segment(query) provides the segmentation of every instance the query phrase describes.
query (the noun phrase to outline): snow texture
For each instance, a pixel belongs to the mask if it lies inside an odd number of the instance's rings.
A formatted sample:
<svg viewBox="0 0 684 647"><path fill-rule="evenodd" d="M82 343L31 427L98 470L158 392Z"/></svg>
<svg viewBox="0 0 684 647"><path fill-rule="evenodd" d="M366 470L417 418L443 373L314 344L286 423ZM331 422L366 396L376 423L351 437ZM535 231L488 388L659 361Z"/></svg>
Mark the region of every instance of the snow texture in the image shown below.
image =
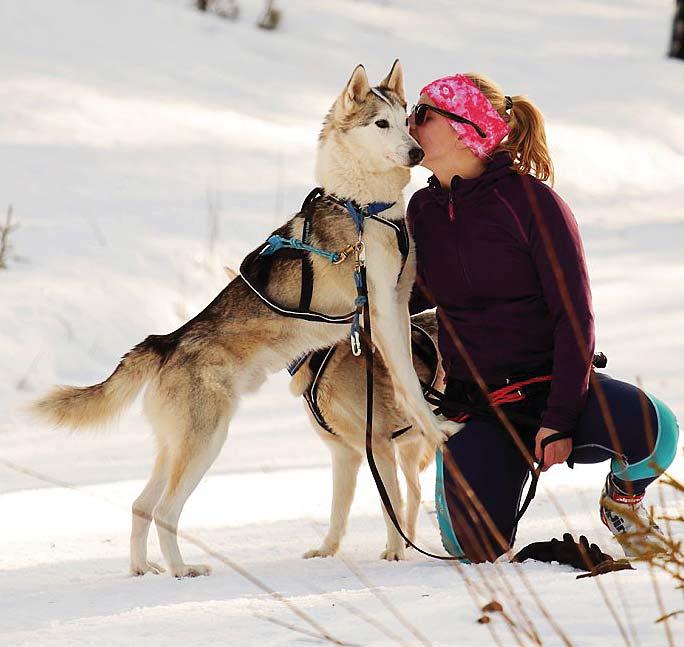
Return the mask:
<svg viewBox="0 0 684 647"><path fill-rule="evenodd" d="M276 622L316 632L281 601L250 583L225 561L241 565L341 641L365 645L531 645L523 633L516 639L497 613L488 625L476 623L482 605L495 597L516 622L523 622L508 587L516 592L545 646L564 644L535 601L540 600L575 646L626 643L610 612L613 607L631 644L664 645L681 640L683 616L656 625L657 616L683 607L681 594L665 576L644 569L577 581L570 568L538 564L453 567L412 553L405 563L383 563L384 525L370 475L363 470L341 558L302 560L299 555L318 544L326 528L331 490L328 452L309 427L300 401L289 395L286 374L274 375L258 395L244 399L222 454L190 500L181 519L186 560L212 563L213 575L192 580L127 575L130 506L150 471L154 447L137 403L108 433L71 436L37 424L20 413L22 405L54 383L91 384L107 376L122 354L150 333L168 333L203 307L226 282L223 265L233 266L296 208L313 184L314 153L321 119L358 61L365 63L371 79L381 80L397 56L403 62L409 98L434 77L466 71L481 71L497 80L508 95L527 94L543 108L557 173L556 188L576 213L585 243L593 289L599 343L614 377L640 382L684 417L684 255L684 112L683 63L665 57L673 3L665 0L589 0L562 2L296 0L282 5L282 28L268 33L254 27L263 2L243 0L237 23L198 13L189 0L25 0L0 4L0 221L11 203L17 223L8 270L0 272L0 570L0 645L304 645L318 640ZM598 519L597 500L606 465L551 469L519 530L518 545L580 530L616 556L620 551ZM646 502L671 515L682 515L682 503L665 487L650 487ZM421 511L419 543L439 550L433 517ZM432 508L434 469L422 478L427 511ZM427 173L418 170L408 194L423 185ZM151 540L151 558L160 558L155 537ZM672 472L682 477L681 451ZM226 558L207 557L201 545Z"/></svg>

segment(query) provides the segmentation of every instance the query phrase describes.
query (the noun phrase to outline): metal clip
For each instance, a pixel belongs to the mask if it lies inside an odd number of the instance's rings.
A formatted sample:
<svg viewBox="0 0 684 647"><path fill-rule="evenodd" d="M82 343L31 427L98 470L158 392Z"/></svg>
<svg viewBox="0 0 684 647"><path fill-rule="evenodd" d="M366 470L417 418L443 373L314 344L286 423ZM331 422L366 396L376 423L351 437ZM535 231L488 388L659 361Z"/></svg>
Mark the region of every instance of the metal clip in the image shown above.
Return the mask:
<svg viewBox="0 0 684 647"><path fill-rule="evenodd" d="M359 272L361 268L365 266L365 247L363 242L359 241L355 247L355 271Z"/></svg>
<svg viewBox="0 0 684 647"><path fill-rule="evenodd" d="M351 244L336 253L339 255L337 260L333 261L333 264L336 265L343 263L351 253L355 251L355 244Z"/></svg>
<svg viewBox="0 0 684 647"><path fill-rule="evenodd" d="M361 236L359 233L359 238L355 248L357 260L361 265L365 265L365 259L366 261L365 252L365 243L361 240Z"/></svg>
<svg viewBox="0 0 684 647"><path fill-rule="evenodd" d="M350 342L351 340L351 347L353 355L357 357L361 355L362 349L360 340L360 336L358 331L351 332Z"/></svg>

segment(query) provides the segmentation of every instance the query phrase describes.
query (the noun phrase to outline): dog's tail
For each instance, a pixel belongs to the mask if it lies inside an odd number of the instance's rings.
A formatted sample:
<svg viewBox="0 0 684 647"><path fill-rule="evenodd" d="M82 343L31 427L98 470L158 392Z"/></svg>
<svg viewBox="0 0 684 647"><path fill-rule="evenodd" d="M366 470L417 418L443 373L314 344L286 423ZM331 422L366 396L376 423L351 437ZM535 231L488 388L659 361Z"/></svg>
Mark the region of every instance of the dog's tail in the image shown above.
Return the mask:
<svg viewBox="0 0 684 647"><path fill-rule="evenodd" d="M160 368L160 355L149 342L149 338L136 346L124 356L112 374L104 381L98 384L86 387L58 386L44 397L29 404L29 412L33 415L56 425L67 427L73 430L100 425L107 423L133 401L143 386Z"/></svg>

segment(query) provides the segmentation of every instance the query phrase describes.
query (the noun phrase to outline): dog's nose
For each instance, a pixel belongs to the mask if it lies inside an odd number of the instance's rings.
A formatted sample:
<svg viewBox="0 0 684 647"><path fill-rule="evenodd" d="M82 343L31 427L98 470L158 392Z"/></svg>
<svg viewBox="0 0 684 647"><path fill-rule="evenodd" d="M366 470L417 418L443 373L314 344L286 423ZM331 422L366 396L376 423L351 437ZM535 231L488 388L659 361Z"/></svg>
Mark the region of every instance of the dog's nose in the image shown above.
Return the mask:
<svg viewBox="0 0 684 647"><path fill-rule="evenodd" d="M424 152L420 147L415 147L409 150L409 158L412 164L419 164L424 157Z"/></svg>

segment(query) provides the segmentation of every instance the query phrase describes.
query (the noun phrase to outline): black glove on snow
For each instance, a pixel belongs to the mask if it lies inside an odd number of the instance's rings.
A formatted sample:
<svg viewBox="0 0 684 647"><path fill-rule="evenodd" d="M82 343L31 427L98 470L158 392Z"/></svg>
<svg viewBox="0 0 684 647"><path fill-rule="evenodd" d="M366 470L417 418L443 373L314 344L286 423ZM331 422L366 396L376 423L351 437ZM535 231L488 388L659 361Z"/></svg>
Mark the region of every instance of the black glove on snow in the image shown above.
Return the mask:
<svg viewBox="0 0 684 647"><path fill-rule="evenodd" d="M545 562L556 562L569 565L579 570L588 571L587 574L578 576L578 578L592 576L619 570L632 569L631 564L624 562L617 562L609 555L603 553L598 545L589 542L585 536L580 536L579 543L575 542L571 534L565 533L562 541L555 538L549 541L532 543L525 547L515 555L512 561L517 562L522 562L528 559Z"/></svg>

